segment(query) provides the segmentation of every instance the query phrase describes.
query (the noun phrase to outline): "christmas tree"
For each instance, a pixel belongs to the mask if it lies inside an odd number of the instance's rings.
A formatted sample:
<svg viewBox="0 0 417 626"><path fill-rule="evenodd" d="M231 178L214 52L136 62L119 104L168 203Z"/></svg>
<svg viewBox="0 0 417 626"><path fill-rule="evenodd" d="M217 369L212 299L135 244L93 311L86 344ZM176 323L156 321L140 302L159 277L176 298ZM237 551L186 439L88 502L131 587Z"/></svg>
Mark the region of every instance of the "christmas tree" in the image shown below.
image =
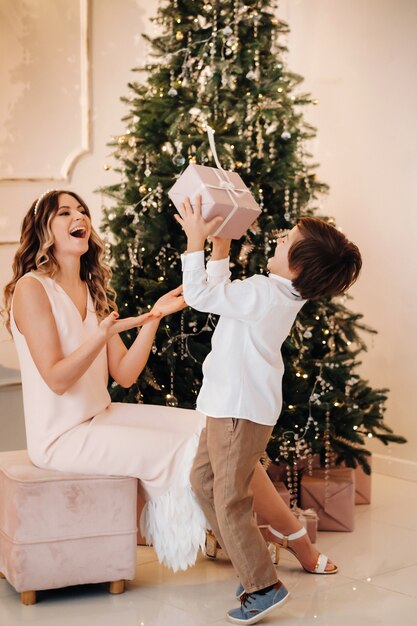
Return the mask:
<svg viewBox="0 0 417 626"><path fill-rule="evenodd" d="M103 228L112 258L113 281L122 315L133 315L148 310L158 297L181 282L181 254L185 248L185 237L173 217L174 209L166 193L189 162L213 165L205 125L214 127L218 154L224 168L238 171L263 209L260 218L241 240L232 242L231 267L234 280L264 271L279 232L292 227L300 216L315 214L319 197L328 187L316 179L315 166L306 147L316 132L303 118L303 108L317 103L310 95L301 91L302 78L286 68L284 39L289 27L277 18L270 0L176 0L161 3L156 20L161 35L148 39L155 61L140 69L146 71L146 82L130 82L125 133L113 142L120 182L102 189L111 199L111 206L105 208ZM285 374L283 382L283 409L267 450L270 459L291 464L319 452L323 463L334 460L354 467L359 462L368 473L366 438L376 437L385 444L405 442L383 422L387 389L373 389L356 372L359 355L366 348L362 334L375 332L363 324L362 317L347 307L348 296L306 303L283 347ZM216 318L189 309L163 320L145 372L129 391L111 384L113 400L193 407L201 384L201 365L208 352ZM133 332L124 336L128 346L135 336Z"/></svg>

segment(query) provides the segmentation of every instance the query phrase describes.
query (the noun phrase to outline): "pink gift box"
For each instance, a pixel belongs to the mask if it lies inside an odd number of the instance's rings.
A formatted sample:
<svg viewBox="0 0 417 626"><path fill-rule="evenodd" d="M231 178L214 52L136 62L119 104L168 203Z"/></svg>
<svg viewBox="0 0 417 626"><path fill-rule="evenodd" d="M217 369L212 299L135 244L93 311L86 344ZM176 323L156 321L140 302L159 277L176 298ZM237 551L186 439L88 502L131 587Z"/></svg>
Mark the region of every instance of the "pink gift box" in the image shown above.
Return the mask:
<svg viewBox="0 0 417 626"><path fill-rule="evenodd" d="M371 504L371 475L366 475L361 466L358 466L355 470L355 504L359 505L364 504Z"/></svg>
<svg viewBox="0 0 417 626"><path fill-rule="evenodd" d="M363 469L361 465L357 465L357 467L353 470L354 474L355 482L355 505L371 504L371 475L366 474ZM367 456L367 460L368 464L372 466L372 455ZM340 467L346 467L343 462Z"/></svg>
<svg viewBox="0 0 417 626"><path fill-rule="evenodd" d="M355 504L359 505L364 504L371 504L371 475L367 475L363 470L362 466L358 465L354 471L355 477ZM372 456L368 456L367 458L368 464L372 466Z"/></svg>
<svg viewBox="0 0 417 626"><path fill-rule="evenodd" d="M268 466L267 472L272 481L273 482L280 481L287 482L287 464L283 462L275 463L277 462L270 462ZM304 458L297 460L297 471L302 471L307 473L308 467L308 460ZM312 461L312 469L320 469L320 454L314 454Z"/></svg>
<svg viewBox="0 0 417 626"><path fill-rule="evenodd" d="M272 462L268 465L267 472L272 482L286 481L287 473L287 465L283 463L276 463Z"/></svg>
<svg viewBox="0 0 417 626"><path fill-rule="evenodd" d="M242 237L248 228L260 215L261 209L241 178L236 172L226 171L212 167L190 164L167 193L178 211L187 196L193 205L197 195L202 195L202 215L205 221L209 221L215 217L219 216L223 217L223 222L212 235L232 239L238 239Z"/></svg>
<svg viewBox="0 0 417 626"><path fill-rule="evenodd" d="M318 513L318 530L327 530L348 532L354 530L355 479L353 469L339 467L330 469L328 480L325 479L325 470L313 470L313 476L302 476L300 497L302 509L312 508Z"/></svg>
<svg viewBox="0 0 417 626"><path fill-rule="evenodd" d="M311 543L315 543L317 539L318 519L318 515L312 508L304 510L296 507L293 510L294 515L298 518L299 522L306 528L308 536L311 542Z"/></svg>

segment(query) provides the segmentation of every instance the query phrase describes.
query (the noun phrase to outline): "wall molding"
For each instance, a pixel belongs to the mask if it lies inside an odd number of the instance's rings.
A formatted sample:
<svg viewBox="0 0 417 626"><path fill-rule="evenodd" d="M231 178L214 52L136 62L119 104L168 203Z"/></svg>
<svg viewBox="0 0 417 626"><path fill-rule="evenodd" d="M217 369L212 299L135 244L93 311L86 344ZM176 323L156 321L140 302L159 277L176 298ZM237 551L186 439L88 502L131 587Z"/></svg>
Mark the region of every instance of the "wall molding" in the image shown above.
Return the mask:
<svg viewBox="0 0 417 626"><path fill-rule="evenodd" d="M417 482L417 462L414 461L401 459L397 457L393 457L389 455L378 454L372 453L372 464L373 472L394 477Z"/></svg>
<svg viewBox="0 0 417 626"><path fill-rule="evenodd" d="M70 181L75 166L80 159L86 154L91 152L92 145L91 108L91 82L90 78L91 70L91 66L90 57L91 53L90 30L90 16L91 12L90 5L91 0L79 0L80 14L80 94L81 120L81 145L73 149L64 159L58 175L46 176L27 176L5 177L0 176L0 183L27 182L39 182Z"/></svg>

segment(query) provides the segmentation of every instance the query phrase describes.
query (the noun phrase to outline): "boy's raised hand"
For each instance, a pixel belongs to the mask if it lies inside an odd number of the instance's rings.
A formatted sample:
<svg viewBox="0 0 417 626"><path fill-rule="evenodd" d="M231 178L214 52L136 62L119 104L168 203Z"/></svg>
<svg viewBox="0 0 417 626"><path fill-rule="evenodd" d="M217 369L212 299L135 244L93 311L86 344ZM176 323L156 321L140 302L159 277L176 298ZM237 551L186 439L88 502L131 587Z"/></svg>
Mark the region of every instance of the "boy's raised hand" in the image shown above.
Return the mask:
<svg viewBox="0 0 417 626"><path fill-rule="evenodd" d="M180 207L179 214L173 217L179 222L187 236L187 252L192 252L204 250L204 245L207 238L211 233L215 232L223 220L223 217L217 217L207 222L202 218L201 211L201 195L197 195L194 206L192 206L189 198L187 197Z"/></svg>

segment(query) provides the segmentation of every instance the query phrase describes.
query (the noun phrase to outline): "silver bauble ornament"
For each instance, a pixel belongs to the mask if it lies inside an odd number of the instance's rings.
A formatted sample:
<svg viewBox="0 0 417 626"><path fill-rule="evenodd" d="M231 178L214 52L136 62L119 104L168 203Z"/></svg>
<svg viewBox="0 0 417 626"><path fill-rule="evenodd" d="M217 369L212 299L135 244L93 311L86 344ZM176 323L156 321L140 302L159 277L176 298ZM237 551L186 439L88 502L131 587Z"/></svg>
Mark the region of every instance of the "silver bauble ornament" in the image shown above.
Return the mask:
<svg viewBox="0 0 417 626"><path fill-rule="evenodd" d="M178 153L173 157L172 162L178 167L182 167L185 163L185 157L180 153Z"/></svg>

